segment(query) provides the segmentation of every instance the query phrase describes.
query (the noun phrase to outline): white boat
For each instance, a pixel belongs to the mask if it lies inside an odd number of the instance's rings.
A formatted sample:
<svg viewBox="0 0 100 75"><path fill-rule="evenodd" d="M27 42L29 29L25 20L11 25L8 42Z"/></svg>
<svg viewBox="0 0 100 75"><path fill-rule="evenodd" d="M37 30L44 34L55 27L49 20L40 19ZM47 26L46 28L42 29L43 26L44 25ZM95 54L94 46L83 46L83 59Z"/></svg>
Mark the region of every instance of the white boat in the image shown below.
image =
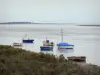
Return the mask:
<svg viewBox="0 0 100 75"><path fill-rule="evenodd" d="M49 41L50 40L46 40L44 41L43 42L43 46L54 46L54 43Z"/></svg>
<svg viewBox="0 0 100 75"><path fill-rule="evenodd" d="M16 45L18 47L22 47L22 43L13 43L14 48Z"/></svg>
<svg viewBox="0 0 100 75"><path fill-rule="evenodd" d="M54 43L49 41L50 40L45 39L47 40L43 41L43 46L40 46L40 50L43 51L53 51L53 49Z"/></svg>
<svg viewBox="0 0 100 75"><path fill-rule="evenodd" d="M74 47L74 45L64 42L63 41L63 30L61 28L61 42L57 44L58 48L58 50L62 50L69 49L73 49Z"/></svg>

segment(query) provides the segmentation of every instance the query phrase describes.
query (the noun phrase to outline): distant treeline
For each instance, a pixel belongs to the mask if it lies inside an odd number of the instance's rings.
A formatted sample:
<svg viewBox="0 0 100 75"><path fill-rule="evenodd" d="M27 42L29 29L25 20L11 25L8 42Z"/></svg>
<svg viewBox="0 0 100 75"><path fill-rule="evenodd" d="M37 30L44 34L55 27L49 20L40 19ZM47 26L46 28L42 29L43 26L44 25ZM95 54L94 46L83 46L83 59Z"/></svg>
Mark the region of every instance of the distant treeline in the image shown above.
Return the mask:
<svg viewBox="0 0 100 75"><path fill-rule="evenodd" d="M77 24L69 23L43 23L39 22L41 23L35 22L2 22L4 23L0 23L1 24L41 24L45 25L46 24L55 25L53 24L62 25L75 25Z"/></svg>
<svg viewBox="0 0 100 75"><path fill-rule="evenodd" d="M5 23L0 23L1 24L32 24L34 22L3 22Z"/></svg>

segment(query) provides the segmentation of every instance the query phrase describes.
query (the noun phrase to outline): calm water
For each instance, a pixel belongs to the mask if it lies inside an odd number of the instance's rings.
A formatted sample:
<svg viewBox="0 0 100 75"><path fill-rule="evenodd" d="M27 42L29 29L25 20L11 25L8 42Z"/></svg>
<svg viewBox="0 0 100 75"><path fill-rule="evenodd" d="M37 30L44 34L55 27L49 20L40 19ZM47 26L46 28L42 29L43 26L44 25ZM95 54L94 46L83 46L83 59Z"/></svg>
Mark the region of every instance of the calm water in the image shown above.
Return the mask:
<svg viewBox="0 0 100 75"><path fill-rule="evenodd" d="M24 44L23 49L32 50L30 51L40 52L40 45L41 47L42 43L45 39L45 37L46 37L52 41L55 42L55 47L53 52L49 52L52 53L53 53L57 55L62 54L64 54L65 57L70 56L86 56L87 58L87 63L91 63L95 64L100 65L100 57L99 59L100 55L99 56L100 52L100 27L87 27L71 25L42 25L36 24L38 25L33 24L35 25L9 25L5 24L7 25L0 25L0 44L3 44L12 45L13 42L18 42L20 43L22 38L23 38L26 33L29 36L26 38L33 38L35 39L35 43L33 44ZM59 52L57 49L56 44L61 41L60 30L62 28L63 28L64 34L64 41L75 45L74 50L68 50L63 52Z"/></svg>

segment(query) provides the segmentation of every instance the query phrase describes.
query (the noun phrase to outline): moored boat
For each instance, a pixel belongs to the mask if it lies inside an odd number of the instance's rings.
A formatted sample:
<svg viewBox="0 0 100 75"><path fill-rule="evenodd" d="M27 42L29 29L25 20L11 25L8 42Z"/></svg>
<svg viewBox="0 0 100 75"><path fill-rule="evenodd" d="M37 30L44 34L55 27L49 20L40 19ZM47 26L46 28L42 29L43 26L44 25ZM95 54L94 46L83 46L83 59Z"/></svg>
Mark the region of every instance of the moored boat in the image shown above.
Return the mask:
<svg viewBox="0 0 100 75"><path fill-rule="evenodd" d="M34 43L34 39L28 39L30 38L26 39L25 38L27 35L27 33L24 38L22 40L22 43Z"/></svg>
<svg viewBox="0 0 100 75"><path fill-rule="evenodd" d="M47 40L43 42L43 46L40 46L40 50L43 51L53 51L53 49L54 43L49 41L50 40Z"/></svg>
<svg viewBox="0 0 100 75"><path fill-rule="evenodd" d="M43 41L43 46L54 46L54 43L49 41L50 40L45 40L47 41Z"/></svg>
<svg viewBox="0 0 100 75"><path fill-rule="evenodd" d="M25 43L33 43L34 41L34 39L23 39L22 42Z"/></svg>
<svg viewBox="0 0 100 75"><path fill-rule="evenodd" d="M40 46L40 50L43 51L53 51L53 47L47 46Z"/></svg>
<svg viewBox="0 0 100 75"><path fill-rule="evenodd" d="M63 42L62 42L58 44L57 43L58 49L58 50L69 49L73 49L74 47L74 45Z"/></svg>
<svg viewBox="0 0 100 75"><path fill-rule="evenodd" d="M74 47L74 45L64 42L63 41L63 30L61 28L61 42L57 44L58 51L59 50L73 49Z"/></svg>
<svg viewBox="0 0 100 75"><path fill-rule="evenodd" d="M22 47L22 44L20 43L13 43L13 46Z"/></svg>
<svg viewBox="0 0 100 75"><path fill-rule="evenodd" d="M76 62L86 62L86 57L84 56L70 56L72 57L67 57L69 61L70 60Z"/></svg>

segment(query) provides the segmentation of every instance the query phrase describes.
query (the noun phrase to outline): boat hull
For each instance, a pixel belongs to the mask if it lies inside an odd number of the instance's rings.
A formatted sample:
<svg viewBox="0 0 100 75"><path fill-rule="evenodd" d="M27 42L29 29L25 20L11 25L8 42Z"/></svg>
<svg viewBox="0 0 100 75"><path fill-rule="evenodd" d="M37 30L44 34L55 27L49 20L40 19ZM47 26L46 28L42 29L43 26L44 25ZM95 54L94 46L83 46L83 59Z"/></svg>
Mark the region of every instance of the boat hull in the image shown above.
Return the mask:
<svg viewBox="0 0 100 75"><path fill-rule="evenodd" d="M75 47L73 46L58 46L58 50L62 50L69 49L73 49Z"/></svg>
<svg viewBox="0 0 100 75"><path fill-rule="evenodd" d="M67 57L69 61L70 60L77 62L86 62L86 57L84 56L70 56L72 57Z"/></svg>
<svg viewBox="0 0 100 75"><path fill-rule="evenodd" d="M34 41L35 40L31 40L27 39L29 40L22 40L23 43L33 43Z"/></svg>
<svg viewBox="0 0 100 75"><path fill-rule="evenodd" d="M45 46L41 46L40 49L42 51L53 51L53 47Z"/></svg>

